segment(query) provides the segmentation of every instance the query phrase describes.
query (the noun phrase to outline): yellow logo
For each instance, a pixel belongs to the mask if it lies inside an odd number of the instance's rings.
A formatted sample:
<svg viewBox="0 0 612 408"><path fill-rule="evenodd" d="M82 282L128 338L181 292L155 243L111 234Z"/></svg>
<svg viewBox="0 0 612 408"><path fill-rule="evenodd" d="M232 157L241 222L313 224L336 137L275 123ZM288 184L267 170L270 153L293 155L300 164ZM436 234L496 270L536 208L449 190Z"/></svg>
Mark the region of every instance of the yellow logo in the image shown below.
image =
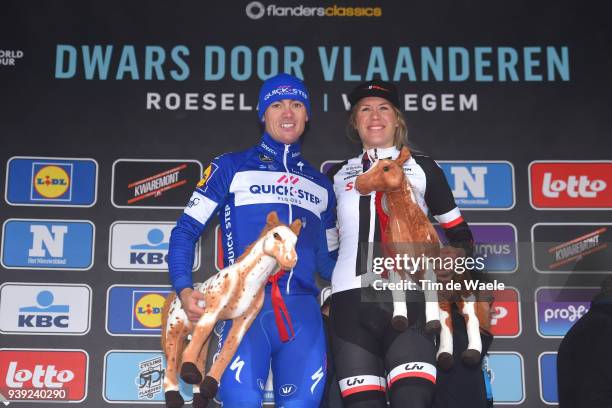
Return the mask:
<svg viewBox="0 0 612 408"><path fill-rule="evenodd" d="M49 199L60 197L67 191L70 186L70 179L65 170L60 167L54 165L50 165L42 168L37 172L34 178L34 186L37 192L42 196Z"/></svg>
<svg viewBox="0 0 612 408"><path fill-rule="evenodd" d="M165 299L161 294L148 294L139 299L135 307L134 313L138 321L145 327L153 329L161 327L162 310Z"/></svg>
<svg viewBox="0 0 612 408"><path fill-rule="evenodd" d="M201 187L206 183L209 178L211 174L212 168L212 164L211 164L204 170L203 174L203 178L197 183L197 188Z"/></svg>

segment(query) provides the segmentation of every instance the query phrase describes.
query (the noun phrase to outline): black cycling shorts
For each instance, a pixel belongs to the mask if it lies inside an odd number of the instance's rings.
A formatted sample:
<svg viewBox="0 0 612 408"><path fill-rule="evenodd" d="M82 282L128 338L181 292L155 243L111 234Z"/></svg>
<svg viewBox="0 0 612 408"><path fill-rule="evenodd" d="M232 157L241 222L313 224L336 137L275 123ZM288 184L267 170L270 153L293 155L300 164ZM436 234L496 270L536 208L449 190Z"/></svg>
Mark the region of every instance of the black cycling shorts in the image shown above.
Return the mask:
<svg viewBox="0 0 612 408"><path fill-rule="evenodd" d="M401 333L391 327L392 303L379 301L368 301L366 295L362 300L363 291L374 290L370 288L344 291L333 294L331 298L330 319L332 350L341 392L345 403L373 392L384 393L389 389L392 406L429 406L433 400L436 377L436 366L434 337L425 334L422 329L424 325L424 301L422 292L407 292L407 304L410 327ZM407 384L418 392L403 393L402 401L394 404L394 394L401 384ZM406 398L420 399L420 402L409 403ZM414 396L408 398L407 393Z"/></svg>

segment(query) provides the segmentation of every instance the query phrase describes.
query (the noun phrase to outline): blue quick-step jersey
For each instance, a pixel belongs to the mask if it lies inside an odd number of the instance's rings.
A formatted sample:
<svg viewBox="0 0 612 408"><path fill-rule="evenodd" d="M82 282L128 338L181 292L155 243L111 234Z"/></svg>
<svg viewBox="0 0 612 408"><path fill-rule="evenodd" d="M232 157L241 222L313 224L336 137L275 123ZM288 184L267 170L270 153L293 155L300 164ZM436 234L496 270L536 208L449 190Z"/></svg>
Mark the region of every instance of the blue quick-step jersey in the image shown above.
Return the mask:
<svg viewBox="0 0 612 408"><path fill-rule="evenodd" d="M329 280L334 266L338 247L335 211L335 196L330 181L302 158L299 143L288 145L277 142L265 132L260 143L246 151L224 154L214 159L204 174L171 234L168 260L170 276L174 289L179 293L183 288L192 287L192 271L195 244L214 214L218 214L221 229L225 266L232 264L259 235L269 212L276 211L281 222L289 223L299 218L303 224L297 242L298 263L280 279L279 286L283 295L300 294L318 294L313 272L317 271L324 279Z"/></svg>

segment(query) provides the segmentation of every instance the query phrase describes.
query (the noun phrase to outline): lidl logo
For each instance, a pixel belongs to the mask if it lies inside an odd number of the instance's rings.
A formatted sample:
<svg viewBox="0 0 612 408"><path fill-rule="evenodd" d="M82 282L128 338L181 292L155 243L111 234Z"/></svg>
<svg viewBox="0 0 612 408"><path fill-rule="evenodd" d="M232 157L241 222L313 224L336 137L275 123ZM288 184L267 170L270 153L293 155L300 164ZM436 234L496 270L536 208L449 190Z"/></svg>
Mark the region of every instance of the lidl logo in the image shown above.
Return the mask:
<svg viewBox="0 0 612 408"><path fill-rule="evenodd" d="M166 369L166 362L161 351L146 351L112 350L106 353L104 362L103 397L107 403L164 403L163 381ZM184 399L188 404L192 399L192 386L180 381L179 390Z"/></svg>
<svg viewBox="0 0 612 408"><path fill-rule="evenodd" d="M34 163L33 167L35 172L33 183L32 199L61 199L70 200L71 196L71 190L70 192L73 164L65 164L47 165L38 163Z"/></svg>
<svg viewBox="0 0 612 408"><path fill-rule="evenodd" d="M558 396L557 377L557 352L544 352L539 357L538 361L540 381L540 396L543 402L547 404L558 404L559 400Z"/></svg>
<svg viewBox="0 0 612 408"><path fill-rule="evenodd" d="M91 298L91 289L88 285L70 284L43 284L21 283L6 283L0 286L0 332L4 334L53 334L84 335L90 330Z"/></svg>
<svg viewBox="0 0 612 408"><path fill-rule="evenodd" d="M542 337L549 338L562 338L569 330L582 316L588 312L592 300L599 291L597 288L547 287L541 287L536 290L535 297L537 332Z"/></svg>
<svg viewBox="0 0 612 408"><path fill-rule="evenodd" d="M107 292L107 301L106 330L110 335L123 336L156 336L160 335L161 323L161 314L165 299L172 291L169 286L158 286L154 285L146 286L112 285Z"/></svg>
<svg viewBox="0 0 612 408"><path fill-rule="evenodd" d="M514 352L490 352L484 364L490 372L491 383L494 401L498 403L509 404L520 404L524 401L525 397L524 365L522 356L518 353Z"/></svg>
<svg viewBox="0 0 612 408"><path fill-rule="evenodd" d="M91 268L93 263L95 232L94 224L90 221L72 220L45 220L23 219L7 219L3 225L2 248L2 265L9 269L57 269L86 270Z"/></svg>
<svg viewBox="0 0 612 408"><path fill-rule="evenodd" d="M166 298L158 293L147 293L145 294L139 293L134 312L138 323L146 328L157 329L161 327L161 321L162 309Z"/></svg>
<svg viewBox="0 0 612 408"><path fill-rule="evenodd" d="M7 169L7 180L5 194L6 201L12 205L76 206L89 207L95 205L97 190L97 176L98 166L94 159L81 159L30 157L14 157L8 160Z"/></svg>
<svg viewBox="0 0 612 408"><path fill-rule="evenodd" d="M438 161L449 183L458 206L463 209L500 210L513 208L515 203L514 184L514 166L508 161Z"/></svg>

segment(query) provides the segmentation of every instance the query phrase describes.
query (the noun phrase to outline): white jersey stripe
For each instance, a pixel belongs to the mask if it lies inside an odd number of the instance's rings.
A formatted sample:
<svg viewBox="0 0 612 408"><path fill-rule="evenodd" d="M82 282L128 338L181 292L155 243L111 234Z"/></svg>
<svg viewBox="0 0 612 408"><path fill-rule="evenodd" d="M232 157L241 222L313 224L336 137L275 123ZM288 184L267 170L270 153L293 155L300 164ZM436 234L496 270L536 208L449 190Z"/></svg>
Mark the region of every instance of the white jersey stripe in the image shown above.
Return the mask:
<svg viewBox="0 0 612 408"><path fill-rule="evenodd" d="M461 213L459 209L456 207L450 211L444 214L434 216L435 219L441 224L446 224L451 223L457 219L461 217Z"/></svg>
<svg viewBox="0 0 612 408"><path fill-rule="evenodd" d="M218 205L217 203L196 191L194 191L189 202L185 208L184 212L202 224L205 224L208 219L212 216Z"/></svg>

